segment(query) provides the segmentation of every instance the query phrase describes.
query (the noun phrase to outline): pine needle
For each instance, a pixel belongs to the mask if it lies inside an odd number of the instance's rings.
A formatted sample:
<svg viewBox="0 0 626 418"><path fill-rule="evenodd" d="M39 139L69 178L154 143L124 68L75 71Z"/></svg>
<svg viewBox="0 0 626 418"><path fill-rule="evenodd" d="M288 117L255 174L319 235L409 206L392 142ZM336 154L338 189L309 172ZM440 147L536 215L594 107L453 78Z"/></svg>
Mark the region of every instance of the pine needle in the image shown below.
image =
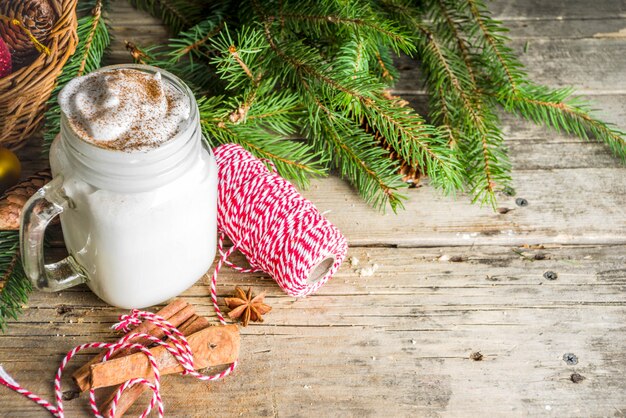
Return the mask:
<svg viewBox="0 0 626 418"><path fill-rule="evenodd" d="M0 231L0 331L5 332L8 319L17 319L22 310L23 305L28 301L28 296L32 288L30 282L24 274L19 256L19 232L15 231Z"/></svg>
<svg viewBox="0 0 626 418"><path fill-rule="evenodd" d="M550 126L559 131L575 135L584 140L594 140L606 143L616 156L626 163L626 133L609 124L602 121L592 116L590 105L585 101L577 97L573 97L571 89L551 89L541 86L525 85L520 88L519 94L502 96L500 101L506 109L536 123Z"/></svg>
<svg viewBox="0 0 626 418"><path fill-rule="evenodd" d="M109 31L102 12L108 8L108 1L98 0L81 1L77 13L87 13L79 19L77 31L79 40L76 50L66 63L48 102L48 109L45 115L44 140L43 151L46 156L52 142L60 130L61 111L57 100L58 94L66 84L74 78L88 73L100 67L103 56L110 43Z"/></svg>

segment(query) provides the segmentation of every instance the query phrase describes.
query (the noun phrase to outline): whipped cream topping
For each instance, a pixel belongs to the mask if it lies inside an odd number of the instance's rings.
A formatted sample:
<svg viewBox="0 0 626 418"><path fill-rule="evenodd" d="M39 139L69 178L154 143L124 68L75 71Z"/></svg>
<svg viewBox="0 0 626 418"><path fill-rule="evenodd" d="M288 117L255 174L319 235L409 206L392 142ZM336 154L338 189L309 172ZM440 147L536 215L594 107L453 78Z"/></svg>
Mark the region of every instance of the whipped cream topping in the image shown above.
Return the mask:
<svg viewBox="0 0 626 418"><path fill-rule="evenodd" d="M152 74L132 69L114 69L94 73L71 80L59 94L59 104L75 133L83 140L102 148L123 151L144 151L155 148L175 137L190 115L191 109L188 97L169 82L161 77L160 73Z"/></svg>

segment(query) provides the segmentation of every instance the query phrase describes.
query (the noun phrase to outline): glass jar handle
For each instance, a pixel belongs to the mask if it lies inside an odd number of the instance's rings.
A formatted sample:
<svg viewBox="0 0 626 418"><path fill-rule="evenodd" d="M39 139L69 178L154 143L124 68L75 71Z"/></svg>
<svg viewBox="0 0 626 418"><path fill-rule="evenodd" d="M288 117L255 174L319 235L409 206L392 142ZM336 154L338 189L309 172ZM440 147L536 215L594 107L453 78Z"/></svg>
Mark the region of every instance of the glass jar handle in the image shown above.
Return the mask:
<svg viewBox="0 0 626 418"><path fill-rule="evenodd" d="M22 261L25 273L35 287L44 291L54 292L85 282L87 277L80 266L71 255L57 263L45 264L44 255L44 237L46 228L53 219L66 209L71 207L72 202L65 194L63 187L63 175L58 175L50 182L36 192L26 203L22 211L20 226L20 245Z"/></svg>

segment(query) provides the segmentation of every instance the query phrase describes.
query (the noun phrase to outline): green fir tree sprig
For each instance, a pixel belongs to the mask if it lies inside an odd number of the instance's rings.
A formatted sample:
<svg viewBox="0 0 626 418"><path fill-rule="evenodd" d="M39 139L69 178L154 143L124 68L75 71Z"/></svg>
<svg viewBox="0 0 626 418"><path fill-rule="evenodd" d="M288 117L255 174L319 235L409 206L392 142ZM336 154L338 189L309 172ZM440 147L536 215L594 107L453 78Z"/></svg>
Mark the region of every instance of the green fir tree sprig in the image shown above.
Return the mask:
<svg viewBox="0 0 626 418"><path fill-rule="evenodd" d="M209 6L200 0L131 0L131 4L160 16L173 8L177 11L164 20L174 35L168 44L135 50L145 63L160 66L177 74L192 85L200 104L202 127L211 145L235 141L259 157L273 161L280 174L305 185L309 177L334 170L351 182L366 201L382 209L389 204L393 210L402 205L402 183L397 161L390 159L390 151L428 176L431 184L448 193L465 190L475 202L495 207L497 192L511 187L511 167L498 114L500 108L530 120L588 140L604 141L616 155L626 160L625 133L595 118L584 100L572 96L571 89L551 89L532 83L508 42L506 27L493 18L482 0L384 0L343 2L335 0L247 0L214 2ZM398 79L393 59L400 53L417 59L429 94L428 122L413 110L400 106L384 92ZM392 149L384 149L372 133L372 127Z"/></svg>
<svg viewBox="0 0 626 418"><path fill-rule="evenodd" d="M60 107L57 100L58 94L66 84L74 78L88 73L100 67L105 51L111 42L109 31L103 15L108 7L108 1L96 0L80 1L76 10L80 17L77 29L78 42L75 53L69 58L57 80L57 83L48 102L48 109L45 114L44 137L44 143L43 152L47 155L50 145L60 130L61 118Z"/></svg>
<svg viewBox="0 0 626 418"><path fill-rule="evenodd" d="M19 233L15 231L0 231L0 331L4 332L6 328L6 324L7 320L12 319L16 320L24 305L28 300L28 296L32 288L31 284L24 273L19 255Z"/></svg>

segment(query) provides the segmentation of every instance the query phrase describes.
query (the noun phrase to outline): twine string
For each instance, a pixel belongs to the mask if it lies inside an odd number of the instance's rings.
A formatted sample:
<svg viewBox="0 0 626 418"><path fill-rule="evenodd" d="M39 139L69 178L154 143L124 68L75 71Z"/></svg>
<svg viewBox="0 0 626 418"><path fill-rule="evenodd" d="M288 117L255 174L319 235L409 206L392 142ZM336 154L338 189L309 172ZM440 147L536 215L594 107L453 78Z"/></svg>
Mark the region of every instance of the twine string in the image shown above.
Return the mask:
<svg viewBox="0 0 626 418"><path fill-rule="evenodd" d="M142 418L146 417L156 406L159 417L164 417L164 407L161 395L160 380L161 376L155 358L148 348L142 344L130 343L131 339L140 338L162 346L174 357L183 368L182 375L189 375L203 381L212 381L220 379L230 374L237 365L237 360L218 374L206 375L195 371L194 367L192 350L185 336L175 327L163 318L155 314L134 309L130 314L120 316L120 322L114 325L115 330L128 330L144 321L149 321L162 330L168 338L168 343L152 335L141 333L131 333L124 336L117 343L93 342L80 345L69 351L63 359L56 373L54 382L55 400L56 406L20 385L0 366L0 383L36 403L48 411L55 417L64 418L63 393L61 383L63 372L71 359L81 351L94 348L108 349L102 361L106 361L120 349L132 349L143 353L148 359L153 375L153 381L143 378L130 379L120 386L116 392L107 415L113 417L122 394L126 389L137 384L145 385L151 390L153 395L148 405L141 415ZM94 416L98 418L104 418L97 406L95 396L95 389L91 388L89 392L89 403Z"/></svg>

